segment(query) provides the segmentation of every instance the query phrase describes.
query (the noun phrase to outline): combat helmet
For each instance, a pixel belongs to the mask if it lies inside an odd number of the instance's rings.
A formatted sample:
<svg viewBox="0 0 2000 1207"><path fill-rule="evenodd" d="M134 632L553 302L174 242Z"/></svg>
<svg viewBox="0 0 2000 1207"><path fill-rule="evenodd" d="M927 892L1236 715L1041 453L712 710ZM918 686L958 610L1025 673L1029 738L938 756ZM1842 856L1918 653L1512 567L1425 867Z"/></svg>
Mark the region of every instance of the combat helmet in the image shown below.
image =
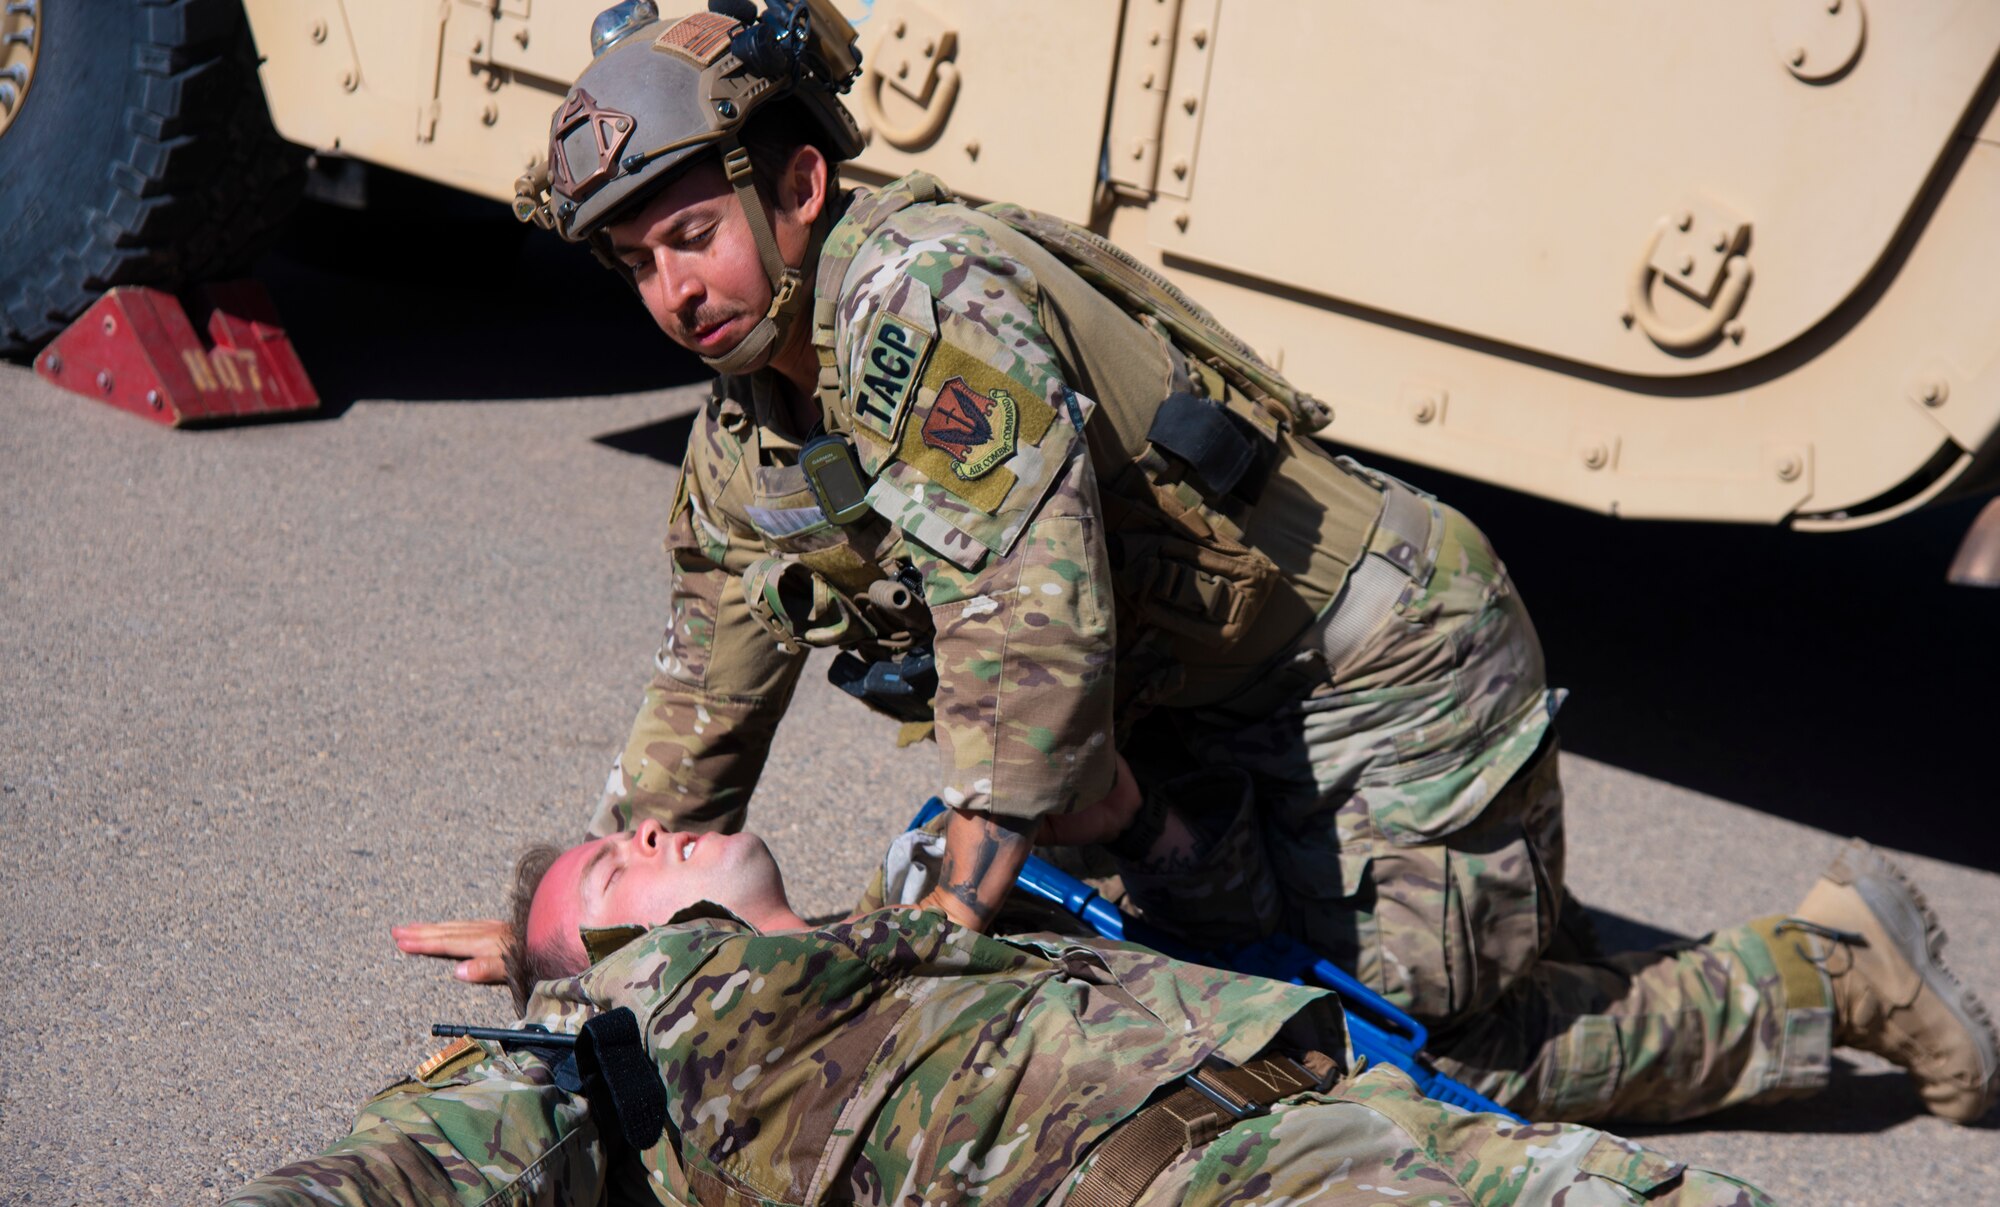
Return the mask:
<svg viewBox="0 0 2000 1207"><path fill-rule="evenodd" d="M772 0L761 16L752 0L711 0L707 10L662 20L652 0L625 0L600 14L591 27L593 61L573 84L552 119L547 165L516 182L515 214L574 242L588 242L608 264L625 271L610 255L603 229L610 220L666 185L679 171L706 154L717 153L745 214L774 294L768 314L728 354L704 361L722 373L742 373L762 366L812 300L810 264L791 269L783 261L764 204L755 190L750 159L739 135L755 113L781 101L792 99L842 160L858 154L864 142L854 119L838 98L860 73L856 30L827 0Z"/></svg>

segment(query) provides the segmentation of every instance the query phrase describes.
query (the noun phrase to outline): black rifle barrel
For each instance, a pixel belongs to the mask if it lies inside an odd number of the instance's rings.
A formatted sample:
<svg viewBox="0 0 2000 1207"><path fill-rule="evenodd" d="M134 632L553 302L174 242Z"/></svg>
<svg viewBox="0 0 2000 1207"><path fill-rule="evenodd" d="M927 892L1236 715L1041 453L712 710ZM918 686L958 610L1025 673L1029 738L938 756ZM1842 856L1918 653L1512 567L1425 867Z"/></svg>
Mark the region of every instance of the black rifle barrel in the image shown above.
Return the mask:
<svg viewBox="0 0 2000 1207"><path fill-rule="evenodd" d="M432 1026L431 1032L434 1037L463 1037L494 1042L504 1045L574 1048L578 1037L573 1034L553 1032L542 1029L510 1030L439 1023Z"/></svg>

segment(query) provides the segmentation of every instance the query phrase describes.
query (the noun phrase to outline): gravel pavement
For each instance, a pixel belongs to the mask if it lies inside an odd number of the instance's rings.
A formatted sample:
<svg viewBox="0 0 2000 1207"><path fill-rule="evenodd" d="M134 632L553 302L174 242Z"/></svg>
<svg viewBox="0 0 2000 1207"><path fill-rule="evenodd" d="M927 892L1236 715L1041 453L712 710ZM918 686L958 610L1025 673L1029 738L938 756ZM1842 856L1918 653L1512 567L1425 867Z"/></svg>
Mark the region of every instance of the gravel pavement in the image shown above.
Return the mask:
<svg viewBox="0 0 2000 1207"><path fill-rule="evenodd" d="M174 433L53 389L21 367L0 365L0 914L9 941L0 946L0 1204L208 1201L243 1179L342 1136L360 1099L428 1054L431 1020L503 1021L503 994L454 984L440 964L396 954L387 930L397 920L486 914L497 908L510 858L529 842L577 834L638 701L662 615L661 529L673 482L671 452L699 386L578 399L408 402L339 398L329 420ZM1818 826L1811 808L1753 807L1568 753L1573 884L1619 935L1692 934L1793 905L1837 847L1857 805ZM1880 1204L1971 1200L2000 1194L2000 1144L1992 1127L1958 1129L1923 1116L1899 1075L1857 1058L1821 1098L1650 1134L1670 1154L1746 1176L1793 1202ZM753 810L807 912L840 910L930 785L930 748L895 751L891 731L808 672ZM1960 974L2000 998L2000 879L1991 868L1991 790L1978 799L1889 801L1887 844L1948 857L1907 859L1952 932ZM1730 784L1728 748L1761 758L1755 733L1721 737L1612 688L1573 700L1591 751L1643 751L1625 762L1672 769L1682 748L1703 785ZM1982 748L1877 752L1946 777L1991 761ZM1540 569L1528 594L1579 631L1571 585ZM1808 781L1852 755L1835 741L1808 758L1778 735ZM1518 533L1498 542L1511 559L1552 563ZM1554 664L1587 668L1545 617ZM368 379L359 360L326 370L334 382ZM1677 681L1687 667L1629 672Z"/></svg>

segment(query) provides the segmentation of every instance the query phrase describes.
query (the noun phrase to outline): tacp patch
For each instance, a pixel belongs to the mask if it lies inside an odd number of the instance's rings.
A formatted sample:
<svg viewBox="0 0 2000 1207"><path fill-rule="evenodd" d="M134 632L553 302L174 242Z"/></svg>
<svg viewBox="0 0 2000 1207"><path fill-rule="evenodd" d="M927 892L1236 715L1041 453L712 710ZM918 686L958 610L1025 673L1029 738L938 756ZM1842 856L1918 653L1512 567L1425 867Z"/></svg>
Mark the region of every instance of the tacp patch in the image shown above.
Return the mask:
<svg viewBox="0 0 2000 1207"><path fill-rule="evenodd" d="M854 369L853 400L855 426L885 444L893 444L934 342L931 333L898 314L886 311L877 315Z"/></svg>
<svg viewBox="0 0 2000 1207"><path fill-rule="evenodd" d="M1020 408L1010 389L995 386L985 395L968 386L962 377L953 377L943 384L927 413L919 435L924 444L949 456L953 473L963 481L978 479L1014 453L1018 441Z"/></svg>

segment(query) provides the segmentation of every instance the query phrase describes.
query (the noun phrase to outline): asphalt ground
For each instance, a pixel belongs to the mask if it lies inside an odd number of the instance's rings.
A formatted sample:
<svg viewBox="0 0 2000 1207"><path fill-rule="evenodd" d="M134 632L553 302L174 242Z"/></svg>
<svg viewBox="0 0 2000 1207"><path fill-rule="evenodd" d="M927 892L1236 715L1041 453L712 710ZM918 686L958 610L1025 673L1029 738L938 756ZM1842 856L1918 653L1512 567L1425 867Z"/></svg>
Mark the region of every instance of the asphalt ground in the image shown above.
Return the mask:
<svg viewBox="0 0 2000 1207"><path fill-rule="evenodd" d="M441 965L394 952L391 922L494 912L521 847L578 834L639 699L662 618L664 513L699 384L585 259L494 235L475 257L360 256L317 242L265 268L329 406L315 421L172 433L0 366L0 1120L0 1204L198 1201L343 1136L361 1100L433 1051L431 1021L505 1022L504 994L455 984ZM1943 588L1940 576L1967 507L1851 538L1620 523L1410 471L1480 519L1514 569L1541 627L1555 679L1576 690L1564 714L1573 885L1616 940L1692 935L1793 906L1850 831L1899 850L1951 932L1950 959L1963 978L2000 999L2000 880L1991 781L1998 595ZM1637 1134L1678 1158L1742 1175L1794 1203L1896 1204L2000 1198L1995 1123L1960 1129L1927 1117L1899 1073L1850 1053L1820 1097ZM806 912L841 910L931 784L929 748L896 751L892 731L809 672L752 810Z"/></svg>

